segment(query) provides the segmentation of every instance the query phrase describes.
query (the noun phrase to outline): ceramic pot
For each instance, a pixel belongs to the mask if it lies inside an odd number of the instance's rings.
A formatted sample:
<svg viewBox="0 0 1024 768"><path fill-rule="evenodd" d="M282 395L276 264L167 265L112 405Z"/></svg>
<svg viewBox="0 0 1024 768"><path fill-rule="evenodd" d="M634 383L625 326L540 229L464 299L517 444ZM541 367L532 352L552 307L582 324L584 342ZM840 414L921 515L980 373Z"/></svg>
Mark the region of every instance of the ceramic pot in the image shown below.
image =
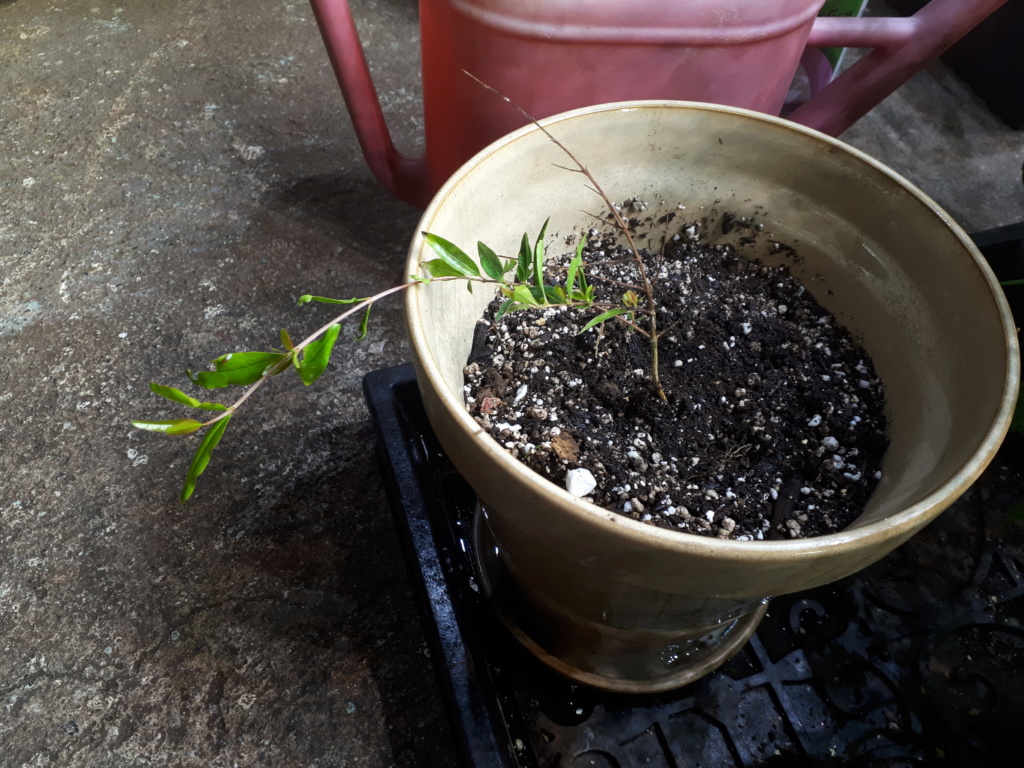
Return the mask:
<svg viewBox="0 0 1024 768"><path fill-rule="evenodd" d="M770 596L809 589L847 576L885 556L937 516L968 488L991 459L1008 428L1020 376L1016 333L1001 289L966 234L920 190L866 155L833 139L786 121L743 110L682 102L630 102L579 109L542 122L587 165L614 201L640 196L654 213L658 205L757 216L770 238L793 245L800 255L789 266L816 298L852 331L872 357L886 389L890 444L879 486L861 515L843 532L800 540L739 542L678 533L637 522L574 497L520 464L474 422L463 405L463 375L476 321L493 295L454 283L415 287L407 293L407 322L423 403L443 448L480 497L475 534L480 579L509 629L540 659L578 681L610 690L646 692L675 688L708 673L737 651L757 626ZM602 204L578 174L562 170L567 158L532 125L501 139L473 157L438 191L418 226L471 249L481 239L501 253L516 254L523 231L535 232L550 215L550 231L561 235L593 224L586 211L602 213ZM410 246L408 272L430 257L419 234ZM773 251L765 243L754 256L770 261Z"/></svg>

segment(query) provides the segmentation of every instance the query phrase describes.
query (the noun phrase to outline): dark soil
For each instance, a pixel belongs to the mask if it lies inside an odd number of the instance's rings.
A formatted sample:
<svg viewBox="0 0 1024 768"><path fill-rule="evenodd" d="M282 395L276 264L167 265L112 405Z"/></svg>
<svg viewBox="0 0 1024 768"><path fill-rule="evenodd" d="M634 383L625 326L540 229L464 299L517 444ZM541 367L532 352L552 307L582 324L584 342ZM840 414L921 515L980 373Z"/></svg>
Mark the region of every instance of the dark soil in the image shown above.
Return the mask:
<svg viewBox="0 0 1024 768"><path fill-rule="evenodd" d="M706 222L686 224L668 242L663 255L644 253L655 288L661 337L659 369L668 401L659 398L651 381L651 352L648 340L616 319L579 334L597 311L557 307L511 313L494 325L497 299L481 322L478 346L466 370L467 407L479 423L513 455L545 477L603 507L661 527L740 540L813 536L841 530L859 514L880 478L879 466L886 447L883 388L866 354L784 267L768 266L738 254L731 245L710 243ZM619 302L624 289L610 281L637 283L632 256L610 236L591 229L585 253L588 280L608 302ZM716 228L748 228L751 242L759 237L756 225L727 216ZM773 250L790 249L774 242Z"/></svg>

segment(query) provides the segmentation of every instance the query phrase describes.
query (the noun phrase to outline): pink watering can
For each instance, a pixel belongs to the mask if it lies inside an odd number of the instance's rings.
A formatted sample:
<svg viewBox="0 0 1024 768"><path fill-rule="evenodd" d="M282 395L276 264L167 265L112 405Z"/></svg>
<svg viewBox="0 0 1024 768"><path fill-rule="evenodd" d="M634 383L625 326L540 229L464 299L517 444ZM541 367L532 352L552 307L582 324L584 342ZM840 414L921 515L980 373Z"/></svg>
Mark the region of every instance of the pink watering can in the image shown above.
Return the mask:
<svg viewBox="0 0 1024 768"><path fill-rule="evenodd" d="M537 119L586 105L636 99L667 99L712 102L778 115L804 50L827 47L872 48L871 52L789 115L792 120L836 136L1007 0L934 0L909 18L857 18L817 17L824 0L440 0L419 0L426 154L414 159L399 154L391 141L346 0L310 0L366 160L382 184L399 198L421 207L463 162L489 143L526 123L520 114L464 73L468 72L498 90Z"/></svg>

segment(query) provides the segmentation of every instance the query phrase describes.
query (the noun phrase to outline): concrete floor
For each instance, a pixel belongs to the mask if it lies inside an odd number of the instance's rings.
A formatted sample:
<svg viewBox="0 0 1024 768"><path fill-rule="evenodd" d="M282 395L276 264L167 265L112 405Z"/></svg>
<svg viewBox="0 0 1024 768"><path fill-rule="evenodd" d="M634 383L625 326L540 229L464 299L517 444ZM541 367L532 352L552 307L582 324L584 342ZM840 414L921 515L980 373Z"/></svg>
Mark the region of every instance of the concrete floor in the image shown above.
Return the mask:
<svg viewBox="0 0 1024 768"><path fill-rule="evenodd" d="M151 379L184 387L183 371L226 351L273 346L281 326L300 334L327 316L325 309L295 307L302 292L363 296L401 279L403 255L419 213L384 194L364 166L307 4L258 0L156 2L0 0L0 266L0 331L5 351L0 374L0 768L163 766L445 766L454 760L408 580L373 455L373 436L359 388L363 373L407 360L399 302L376 310L368 341L339 351L333 369L317 387L283 381L261 393L259 408L236 420L191 503L176 502L192 444L136 431L130 418L181 416L147 391ZM921 186L970 232L1024 220L1024 134L1008 129L939 64L920 74L844 136ZM420 124L416 3L412 0L359 0L352 2L397 142L417 152Z"/></svg>

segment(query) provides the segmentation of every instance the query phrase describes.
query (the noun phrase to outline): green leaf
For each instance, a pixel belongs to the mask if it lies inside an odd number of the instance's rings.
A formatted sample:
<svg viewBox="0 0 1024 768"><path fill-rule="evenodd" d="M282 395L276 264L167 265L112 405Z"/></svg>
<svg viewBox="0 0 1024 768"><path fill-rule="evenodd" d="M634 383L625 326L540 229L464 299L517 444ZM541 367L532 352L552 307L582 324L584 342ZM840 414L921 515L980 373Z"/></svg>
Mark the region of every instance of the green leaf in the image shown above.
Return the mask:
<svg viewBox="0 0 1024 768"><path fill-rule="evenodd" d="M511 310L514 304L511 298L501 304L495 315L494 322L497 323Z"/></svg>
<svg viewBox="0 0 1024 768"><path fill-rule="evenodd" d="M583 327L579 333L583 333L596 325L614 317L625 314L629 314L630 310L623 308L615 308L600 314L591 320Z"/></svg>
<svg viewBox="0 0 1024 768"><path fill-rule="evenodd" d="M284 329L280 329L280 336L283 348L290 351L294 348L294 344L291 338L289 333Z"/></svg>
<svg viewBox="0 0 1024 768"><path fill-rule="evenodd" d="M466 276L454 268L447 262L440 259L434 259L421 264L427 270L432 277L464 277Z"/></svg>
<svg viewBox="0 0 1024 768"><path fill-rule="evenodd" d="M514 289L512 299L514 302L530 306L538 306L538 301L530 287L525 285L517 285Z"/></svg>
<svg viewBox="0 0 1024 768"><path fill-rule="evenodd" d="M1004 287L1008 287L1024 285L1024 279L1016 279L1012 280L1003 281L999 284Z"/></svg>
<svg viewBox="0 0 1024 768"><path fill-rule="evenodd" d="M582 276L580 269L582 265L582 252L585 245L585 240L581 237L580 241L576 249L575 255L570 262L567 272L565 289L568 296L572 296L573 294L577 272Z"/></svg>
<svg viewBox="0 0 1024 768"><path fill-rule="evenodd" d="M417 275L409 275L409 279L414 282L426 285L430 283L433 279L429 276L425 278Z"/></svg>
<svg viewBox="0 0 1024 768"><path fill-rule="evenodd" d="M289 355L277 352L244 352L242 353L230 353L219 357L212 361L217 371L225 373L234 372L246 372L253 368L266 367L280 361Z"/></svg>
<svg viewBox="0 0 1024 768"><path fill-rule="evenodd" d="M483 242L477 242L478 252L481 266L485 274L490 278L496 280L502 280L504 275L505 269L501 260L493 250Z"/></svg>
<svg viewBox="0 0 1024 768"><path fill-rule="evenodd" d="M424 232L423 236L428 245L442 260L446 262L461 275L469 277L480 276L479 269L473 259L460 248L446 239L431 233Z"/></svg>
<svg viewBox="0 0 1024 768"><path fill-rule="evenodd" d="M524 283L529 279L533 253L529 240L528 234L524 232L521 242L518 257L515 276L515 282Z"/></svg>
<svg viewBox="0 0 1024 768"><path fill-rule="evenodd" d="M166 434L188 434L193 433L202 427L202 423L198 421L189 419L178 419L166 421L131 421L132 425L140 429L159 432Z"/></svg>
<svg viewBox="0 0 1024 768"><path fill-rule="evenodd" d="M544 285L539 287L532 285L527 287L533 299L533 304L537 306L548 304L552 302L559 303L561 299L559 293L560 287L556 286Z"/></svg>
<svg viewBox="0 0 1024 768"><path fill-rule="evenodd" d="M538 305L534 304L529 305L518 303L513 302L509 308L508 312L516 312L524 310L536 309Z"/></svg>
<svg viewBox="0 0 1024 768"><path fill-rule="evenodd" d="M180 496L181 503L186 502L194 491L197 479L205 470L210 460L213 450L219 442L232 416L226 416L214 424L205 435L202 442L197 450L189 469Z"/></svg>
<svg viewBox="0 0 1024 768"><path fill-rule="evenodd" d="M543 288L544 303L562 303L564 290L559 286L544 285Z"/></svg>
<svg viewBox="0 0 1024 768"><path fill-rule="evenodd" d="M290 359L290 353L243 352L224 355L214 360L215 372L205 371L199 373L193 378L189 372L190 379L197 385L207 389L213 389L231 386L245 386L256 382L267 373L279 373L285 368L279 364ZM272 370L277 365L278 370Z"/></svg>
<svg viewBox="0 0 1024 768"><path fill-rule="evenodd" d="M345 305L357 303L368 300L365 298L356 297L345 300L341 300L307 294L299 297L298 304L303 305L312 302Z"/></svg>
<svg viewBox="0 0 1024 768"><path fill-rule="evenodd" d="M302 351L302 359L297 367L297 371L304 384L308 386L315 382L323 372L329 362L332 350L340 331L340 324L335 323L330 326L322 338L310 343Z"/></svg>
<svg viewBox="0 0 1024 768"><path fill-rule="evenodd" d="M214 411L222 411L227 410L227 406L220 403L206 402L202 402L173 387L163 385L153 382L150 386L151 391L169 400L196 408Z"/></svg>
<svg viewBox="0 0 1024 768"><path fill-rule="evenodd" d="M544 265L545 245L544 240L550 219L549 217L545 221L535 243L533 257L533 266L534 282L536 286L542 286L544 283ZM545 298L543 303L547 303Z"/></svg>
<svg viewBox="0 0 1024 768"><path fill-rule="evenodd" d="M360 324L358 334L355 338L356 341L361 341L367 336L368 325L372 304L368 304L365 308Z"/></svg>

